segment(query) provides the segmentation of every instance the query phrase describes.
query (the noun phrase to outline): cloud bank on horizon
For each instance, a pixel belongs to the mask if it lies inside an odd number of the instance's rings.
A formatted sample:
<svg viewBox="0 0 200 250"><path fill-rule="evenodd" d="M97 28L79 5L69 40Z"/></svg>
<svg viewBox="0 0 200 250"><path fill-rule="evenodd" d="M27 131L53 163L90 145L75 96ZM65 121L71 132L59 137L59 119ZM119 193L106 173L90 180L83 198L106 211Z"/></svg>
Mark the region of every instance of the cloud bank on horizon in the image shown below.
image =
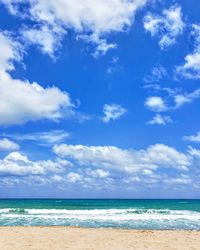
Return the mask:
<svg viewBox="0 0 200 250"><path fill-rule="evenodd" d="M189 9L187 1L127 0L88 0L84 1L57 0L0 0L0 181L1 197L32 197L36 195L35 190L41 190L38 196L53 197L136 197L199 197L200 178L200 152L199 148L200 136L199 128L200 120L199 112L200 96L199 80L200 76L200 20L197 13L200 8L193 0Z"/></svg>

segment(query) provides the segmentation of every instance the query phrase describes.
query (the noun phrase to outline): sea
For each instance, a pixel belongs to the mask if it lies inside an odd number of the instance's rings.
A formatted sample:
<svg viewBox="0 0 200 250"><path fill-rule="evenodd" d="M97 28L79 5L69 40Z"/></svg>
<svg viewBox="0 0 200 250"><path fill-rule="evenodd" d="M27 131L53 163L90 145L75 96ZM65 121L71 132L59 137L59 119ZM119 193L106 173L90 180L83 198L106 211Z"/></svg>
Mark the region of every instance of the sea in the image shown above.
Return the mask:
<svg viewBox="0 0 200 250"><path fill-rule="evenodd" d="M112 228L135 229L166 230L200 230L200 200L166 200L134 199L0 199L0 226L72 226L90 228Z"/></svg>

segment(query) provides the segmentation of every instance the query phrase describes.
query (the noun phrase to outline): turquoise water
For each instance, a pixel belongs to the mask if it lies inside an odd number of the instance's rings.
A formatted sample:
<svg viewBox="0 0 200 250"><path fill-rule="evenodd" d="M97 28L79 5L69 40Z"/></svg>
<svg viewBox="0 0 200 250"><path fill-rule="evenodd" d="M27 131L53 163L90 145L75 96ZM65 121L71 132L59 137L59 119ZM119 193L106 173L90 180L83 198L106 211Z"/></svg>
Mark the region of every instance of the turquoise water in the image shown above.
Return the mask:
<svg viewBox="0 0 200 250"><path fill-rule="evenodd" d="M200 200L92 200L88 199L66 200L61 199L29 200L0 200L0 226L56 226L54 225L62 226L99 227L123 228L138 229L193 229L200 230Z"/></svg>

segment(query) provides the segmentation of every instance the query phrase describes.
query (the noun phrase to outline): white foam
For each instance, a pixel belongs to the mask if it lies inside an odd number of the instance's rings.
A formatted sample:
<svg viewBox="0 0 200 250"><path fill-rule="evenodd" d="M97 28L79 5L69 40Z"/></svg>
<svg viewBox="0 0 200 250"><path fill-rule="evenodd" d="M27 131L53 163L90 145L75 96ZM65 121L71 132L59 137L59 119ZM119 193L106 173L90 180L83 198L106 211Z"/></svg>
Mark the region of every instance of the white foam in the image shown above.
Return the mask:
<svg viewBox="0 0 200 250"><path fill-rule="evenodd" d="M6 208L4 209L0 209L0 215L2 213L6 213L10 212L11 208Z"/></svg>
<svg viewBox="0 0 200 250"><path fill-rule="evenodd" d="M186 220L192 221L200 223L200 214L199 212L184 210L158 210L152 209L146 210L142 209L141 211L138 209L105 209L83 210L76 210L54 209L25 209L25 213L13 213L12 210L4 210L7 212L2 213L0 217L9 218L36 218L46 220L50 219L54 220L63 219L67 220L88 221L107 221L117 222L138 221L169 221Z"/></svg>

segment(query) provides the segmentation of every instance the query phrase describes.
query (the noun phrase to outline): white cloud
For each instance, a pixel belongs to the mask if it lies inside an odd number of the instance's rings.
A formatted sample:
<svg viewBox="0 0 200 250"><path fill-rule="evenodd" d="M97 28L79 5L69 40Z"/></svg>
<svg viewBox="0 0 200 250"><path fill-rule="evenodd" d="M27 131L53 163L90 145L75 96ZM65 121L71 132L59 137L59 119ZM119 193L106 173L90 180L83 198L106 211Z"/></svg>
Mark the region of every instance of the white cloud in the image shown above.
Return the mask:
<svg viewBox="0 0 200 250"><path fill-rule="evenodd" d="M112 105L106 104L105 104L103 108L104 117L103 115L102 120L102 121L106 123L110 122L112 120L116 120L120 118L122 116L127 112L127 110L119 105L115 104L110 104Z"/></svg>
<svg viewBox="0 0 200 250"><path fill-rule="evenodd" d="M114 49L118 47L117 46L116 43L110 43L109 45L105 39L98 39L97 46L95 51L92 55L96 58L100 55L105 55L110 49Z"/></svg>
<svg viewBox="0 0 200 250"><path fill-rule="evenodd" d="M63 177L59 175L53 175L51 178L52 181L56 183L60 183L64 181Z"/></svg>
<svg viewBox="0 0 200 250"><path fill-rule="evenodd" d="M79 185L83 188L95 189L100 189L110 187L112 184L113 179L109 177L109 173L108 172L101 169L91 170L92 169L80 170L80 168L78 172L69 172L66 176L66 181L70 184L74 184Z"/></svg>
<svg viewBox="0 0 200 250"><path fill-rule="evenodd" d="M168 123L172 123L172 119L168 116L163 116L159 114L156 114L152 119L152 120L148 122L148 124L152 124L152 125L156 124L161 125L166 125Z"/></svg>
<svg viewBox="0 0 200 250"><path fill-rule="evenodd" d="M44 88L40 85L36 83L30 83L27 81L13 79L10 75L4 72L0 72L0 97L1 101L0 112L1 119L0 121L0 125L22 124L28 121L34 121L42 119L48 119L52 120L57 121L63 117L65 112L68 116L72 112L73 104L72 104L68 93L62 91L55 87Z"/></svg>
<svg viewBox="0 0 200 250"><path fill-rule="evenodd" d="M9 175L20 176L32 174L44 174L44 169L39 165L32 163L34 162L29 161L27 157L20 154L21 153L16 152L12 152L6 157L4 159L0 161L0 175Z"/></svg>
<svg viewBox="0 0 200 250"><path fill-rule="evenodd" d="M19 141L34 141L38 143L39 144L54 144L62 141L68 138L69 138L70 134L67 132L63 130L49 130L51 131L43 132L38 132L26 134L2 134L7 137L12 138Z"/></svg>
<svg viewBox="0 0 200 250"><path fill-rule="evenodd" d="M168 76L167 70L164 67L160 66L158 67L154 67L152 70L151 74L148 76L144 78L144 82L148 83L152 83L153 81L153 83L158 82L163 78L167 76ZM148 86L147 84L145 87Z"/></svg>
<svg viewBox="0 0 200 250"><path fill-rule="evenodd" d="M176 184L181 185L187 185L192 183L192 178L186 175L181 175L175 178L173 178L165 179L164 182L165 184L174 185L178 185Z"/></svg>
<svg viewBox="0 0 200 250"><path fill-rule="evenodd" d="M71 183L76 183L81 181L82 180L82 176L80 174L73 172L71 172L67 174L67 181Z"/></svg>
<svg viewBox="0 0 200 250"><path fill-rule="evenodd" d="M111 1L103 0L84 0L86 1L78 0L74 1L68 0L37 0L35 1L29 0L30 7L26 11L26 17L31 19L41 25L43 24L52 27L47 31L48 37L45 42L39 42L34 38L34 34L40 37L44 35L40 33L42 28L39 29L39 33L35 30L30 30L28 37L31 42L38 44L42 47L43 51L52 54L52 51L56 49L55 42L53 39L58 39L54 34L50 36L50 32L54 33L55 28L67 31L71 29L79 36L83 36L83 38L97 45L97 50L93 53L96 56L101 53L105 53L110 49L116 47L115 43L108 43L104 36L112 32L123 32L132 26L136 12L146 4L147 0L109 0ZM20 15L21 13L18 9L20 2L28 2L26 1L18 1L10 0L8 1L3 1L11 11L11 13Z"/></svg>
<svg viewBox="0 0 200 250"><path fill-rule="evenodd" d="M194 147L189 146L189 154L195 158L199 158L200 160L200 150L198 149L192 148Z"/></svg>
<svg viewBox="0 0 200 250"><path fill-rule="evenodd" d="M60 145L55 145L53 149L56 154L61 157L64 157L75 160L79 164L85 166L91 166L99 168L99 167L114 170L130 173L138 172L144 169L148 169L167 168L169 167L186 171L191 164L189 156L179 152L173 148L167 146L162 144L158 144L150 146L145 150L138 150L138 151L130 149L126 150L117 147L107 146L95 146L73 145L62 144Z"/></svg>
<svg viewBox="0 0 200 250"><path fill-rule="evenodd" d="M200 143L200 132L197 132L196 135L184 136L183 139L187 141L195 142L196 143Z"/></svg>
<svg viewBox="0 0 200 250"><path fill-rule="evenodd" d="M105 55L110 49L114 49L117 48L117 44L115 43L108 43L106 39L100 38L95 34L93 35L78 35L77 38L78 40L81 39L85 41L90 43L94 43L96 47L94 52L92 53L93 57L97 58L98 57L101 55Z"/></svg>
<svg viewBox="0 0 200 250"><path fill-rule="evenodd" d="M195 40L194 49L194 51L186 56L185 59L185 63L177 68L177 73L187 78L192 79L199 79L200 77L200 25L193 25L192 28L192 34Z"/></svg>
<svg viewBox="0 0 200 250"><path fill-rule="evenodd" d="M150 163L155 164L158 168L161 167L170 167L179 169L183 170L187 170L190 165L191 165L190 159L191 158L187 155L179 152L175 149L166 145L160 144L154 144L156 145L149 146L146 151L147 152L143 152L145 161L147 160Z"/></svg>
<svg viewBox="0 0 200 250"><path fill-rule="evenodd" d="M175 105L176 103L176 108L178 108L187 103L191 103L194 100L200 97L200 89L198 89L190 93L186 93L182 94L174 95Z"/></svg>
<svg viewBox="0 0 200 250"><path fill-rule="evenodd" d="M155 112L162 112L167 110L168 108L165 103L163 99L161 97L155 96L150 96L152 97L148 97L145 102L145 106L149 108L151 110Z"/></svg>
<svg viewBox="0 0 200 250"><path fill-rule="evenodd" d="M0 139L0 152L1 150L10 151L14 151L19 150L20 146L16 143L6 138L2 138L4 139Z"/></svg>
<svg viewBox="0 0 200 250"><path fill-rule="evenodd" d="M64 169L71 167L71 163L68 161L59 159L56 161L46 160L48 161L33 161L29 160L27 156L24 155L19 152L13 152L9 154L4 158L0 160L0 175L3 176L17 176L40 175L44 175L50 172L56 173L60 173L64 171L66 170Z"/></svg>
<svg viewBox="0 0 200 250"><path fill-rule="evenodd" d="M137 176L133 176L135 177L131 177L127 179L125 179L126 184L127 183L135 183L139 182L137 183L141 182L141 178Z"/></svg>
<svg viewBox="0 0 200 250"><path fill-rule="evenodd" d="M90 172L88 174L93 177L98 178L106 178L110 176L110 173L109 172L102 169L98 169L92 170L91 169L87 171Z"/></svg>
<svg viewBox="0 0 200 250"><path fill-rule="evenodd" d="M0 0L0 3L6 4L5 5L11 14L15 15L19 11L18 6L18 4L25 2L24 0ZM21 12L21 14L20 17L22 14Z"/></svg>
<svg viewBox="0 0 200 250"><path fill-rule="evenodd" d="M126 189L131 187L132 183L138 186L159 187L163 184L170 185L170 184L187 185L197 185L197 180L196 178L200 164L200 151L190 147L187 153L182 153L171 147L161 144L152 145L145 149L141 150L125 149L109 146L96 146L70 145L62 144L54 147L54 152L60 157L53 160L42 160L32 161L25 155L19 152L13 152L0 160L0 186L14 187L20 183L31 186L50 185L55 185L55 188L59 188L64 189L69 188L72 184L91 189L115 188L126 183L128 185L121 187ZM70 160L73 160L74 165Z"/></svg>
<svg viewBox="0 0 200 250"><path fill-rule="evenodd" d="M158 85L152 84L154 85L148 85L144 87L148 88L152 88L157 91L164 91L168 93L167 100L168 98L168 103L160 97L158 96L152 96L147 98L145 102L145 106L149 109L155 112L173 111L183 106L188 103L191 103L196 99L200 98L200 89L196 89L196 90L190 93L184 92L180 89L162 88ZM156 122L164 125L163 122L163 116L159 115L155 115L153 119L151 124L155 124ZM169 117L165 116L166 117L165 122L170 122L170 121Z"/></svg>
<svg viewBox="0 0 200 250"><path fill-rule="evenodd" d="M23 80L13 79L7 71L14 69L13 61L21 59L19 52L18 54L19 47L11 38L0 32L0 98L1 102L0 111L0 125L22 124L28 121L35 121L41 119L48 119L56 121L63 117L71 114L74 106L71 102L70 97L68 93L62 91L55 87L50 87L44 88L37 83L31 83L27 80Z"/></svg>
<svg viewBox="0 0 200 250"><path fill-rule="evenodd" d="M25 27L21 30L21 34L22 34L26 42L30 44L34 44L38 45L41 51L45 54L47 54L53 58L54 58L54 54L57 49L61 46L61 42L66 32L60 27L50 27L46 25L41 25L43 26L31 28Z"/></svg>
<svg viewBox="0 0 200 250"><path fill-rule="evenodd" d="M160 40L159 42L159 46L160 46L162 50L176 43L176 41L177 37L183 33L184 25L184 23L182 19L182 14L181 7L177 5L175 5L167 9L164 10L162 15L161 16L157 15L155 15L151 13L146 16L144 20L144 27L146 31L150 32L152 36L158 36Z"/></svg>
<svg viewBox="0 0 200 250"><path fill-rule="evenodd" d="M14 68L13 63L14 59L16 61L20 61L21 59L22 53L23 53L21 45L13 40L12 39L9 35L8 33L4 32L5 33L0 32L0 72L3 71L3 72L11 70L15 69Z"/></svg>
<svg viewBox="0 0 200 250"><path fill-rule="evenodd" d="M183 106L183 105L192 101L193 100L189 98L188 95L180 94L178 94L174 96L175 106L177 108Z"/></svg>
<svg viewBox="0 0 200 250"><path fill-rule="evenodd" d="M149 176L153 176L154 174L154 172L153 171L148 169L144 169L142 173L145 175Z"/></svg>

